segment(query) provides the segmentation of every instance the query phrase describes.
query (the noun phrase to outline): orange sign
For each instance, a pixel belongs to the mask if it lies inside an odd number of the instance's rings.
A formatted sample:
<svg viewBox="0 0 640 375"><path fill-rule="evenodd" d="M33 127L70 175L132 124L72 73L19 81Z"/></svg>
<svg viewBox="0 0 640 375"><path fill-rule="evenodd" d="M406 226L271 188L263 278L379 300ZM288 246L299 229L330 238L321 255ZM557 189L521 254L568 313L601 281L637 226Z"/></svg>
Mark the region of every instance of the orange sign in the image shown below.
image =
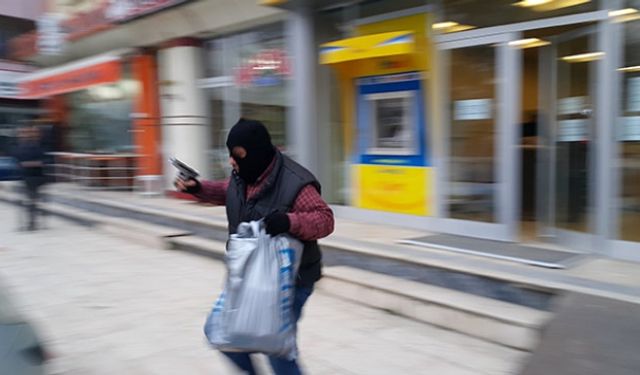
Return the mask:
<svg viewBox="0 0 640 375"><path fill-rule="evenodd" d="M74 91L97 85L119 81L121 77L121 62L115 60L84 67L71 71L23 82L20 84L21 94L22 98L41 98Z"/></svg>
<svg viewBox="0 0 640 375"><path fill-rule="evenodd" d="M37 54L37 43L38 37L37 32L33 31L14 37L8 41L9 49L9 57L14 60L26 60L30 56Z"/></svg>

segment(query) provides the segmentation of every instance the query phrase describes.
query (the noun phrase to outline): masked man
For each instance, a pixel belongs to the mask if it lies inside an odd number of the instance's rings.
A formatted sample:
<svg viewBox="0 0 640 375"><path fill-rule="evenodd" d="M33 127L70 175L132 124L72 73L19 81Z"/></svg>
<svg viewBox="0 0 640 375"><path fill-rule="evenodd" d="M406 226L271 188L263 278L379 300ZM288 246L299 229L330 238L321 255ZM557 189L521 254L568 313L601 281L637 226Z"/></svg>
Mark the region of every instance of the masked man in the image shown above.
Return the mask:
<svg viewBox="0 0 640 375"><path fill-rule="evenodd" d="M240 119L231 129L226 142L230 155L230 163L234 170L230 179L223 181L208 181L191 179L187 181L178 179L174 182L178 190L192 194L201 201L226 205L229 233L234 234L240 223L264 218L266 232L271 235L286 233L300 240L305 244L297 279L293 309L295 321L299 320L303 306L313 291L314 283L321 278L321 254L317 240L333 233L334 223L333 212L320 196L320 185L314 176L306 169L279 151L272 145L270 136L265 126L259 121ZM276 375L301 374L297 361L271 356L269 360ZM250 374L256 373L248 353L223 353L240 369Z"/></svg>

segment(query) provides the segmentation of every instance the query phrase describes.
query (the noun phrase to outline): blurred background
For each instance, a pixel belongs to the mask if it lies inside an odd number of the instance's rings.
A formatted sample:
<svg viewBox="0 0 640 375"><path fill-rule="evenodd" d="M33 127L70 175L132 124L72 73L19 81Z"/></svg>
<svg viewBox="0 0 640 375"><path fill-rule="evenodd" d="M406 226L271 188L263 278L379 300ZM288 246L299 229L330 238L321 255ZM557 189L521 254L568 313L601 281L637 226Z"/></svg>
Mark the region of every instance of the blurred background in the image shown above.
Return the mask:
<svg viewBox="0 0 640 375"><path fill-rule="evenodd" d="M623 284L638 286L627 278L640 254L640 0L71 0L0 0L0 172L5 194L21 194L19 159L21 137L37 139L42 155L45 188L55 203L91 210L90 203L71 203L73 196L99 197L105 201L160 207L191 201L189 196L172 191L176 171L167 160L173 156L198 170L205 178L220 179L230 176L225 135L241 116L259 120L266 124L277 147L313 171L323 185L323 196L352 232L339 233L345 238L361 237L361 225L386 229L391 222L400 232L367 229L388 243L401 240L414 245L519 262L504 269L517 275L521 263L566 268L577 255L607 260L607 268L619 273ZM548 303L526 302L527 306L549 311ZM337 255L328 262L338 266L350 263ZM101 214L128 216L112 207ZM605 279L608 275L596 267L589 270ZM170 220L155 219L155 224L170 226Z"/></svg>
<svg viewBox="0 0 640 375"><path fill-rule="evenodd" d="M157 195L171 189L173 171L166 160L174 155L211 178L224 178L229 172L225 139L227 130L242 116L261 120L269 127L277 146L309 167L322 180L325 198L350 217L363 217L363 209L401 215L412 226L456 234L462 220L466 236L524 242L542 236L590 246L592 236L600 238L607 248L591 249L637 259L640 197L638 173L638 62L636 30L640 27L638 4L633 1L470 1L170 1L2 1L1 92L0 122L3 154L8 156L17 128L34 124L46 131L47 151L55 159L49 173L58 181L99 188L132 190L139 186Z"/></svg>

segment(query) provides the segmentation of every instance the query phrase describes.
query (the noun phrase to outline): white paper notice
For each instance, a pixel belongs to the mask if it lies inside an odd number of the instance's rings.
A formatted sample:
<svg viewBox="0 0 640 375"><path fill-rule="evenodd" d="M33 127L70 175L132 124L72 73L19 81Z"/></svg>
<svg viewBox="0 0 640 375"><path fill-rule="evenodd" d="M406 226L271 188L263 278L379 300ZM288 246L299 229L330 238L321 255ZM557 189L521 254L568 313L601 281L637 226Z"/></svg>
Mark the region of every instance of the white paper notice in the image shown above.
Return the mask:
<svg viewBox="0 0 640 375"><path fill-rule="evenodd" d="M560 115L577 114L581 113L586 106L587 98L583 96L579 96L577 97L573 97L563 98L559 100L558 105L558 114Z"/></svg>
<svg viewBox="0 0 640 375"><path fill-rule="evenodd" d="M632 117L625 117L621 118L619 130L619 134L618 141L640 141L640 116L634 116Z"/></svg>
<svg viewBox="0 0 640 375"><path fill-rule="evenodd" d="M584 119L574 119L572 120L564 120L558 122L558 142L569 142L586 141L588 133L587 132L587 126L588 122Z"/></svg>
<svg viewBox="0 0 640 375"><path fill-rule="evenodd" d="M483 120L492 118L492 99L472 99L470 100L460 100L455 102L454 109L454 120Z"/></svg>
<svg viewBox="0 0 640 375"><path fill-rule="evenodd" d="M632 112L640 112L640 77L634 77L628 79L628 84L627 107L627 111Z"/></svg>

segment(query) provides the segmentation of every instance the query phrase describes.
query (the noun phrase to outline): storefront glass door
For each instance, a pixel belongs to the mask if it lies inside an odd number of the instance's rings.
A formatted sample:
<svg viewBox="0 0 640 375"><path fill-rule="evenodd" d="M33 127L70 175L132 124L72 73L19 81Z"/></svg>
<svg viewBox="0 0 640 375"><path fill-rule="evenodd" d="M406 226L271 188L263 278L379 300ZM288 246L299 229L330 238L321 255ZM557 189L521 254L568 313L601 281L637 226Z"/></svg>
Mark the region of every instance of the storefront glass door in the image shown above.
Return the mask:
<svg viewBox="0 0 640 375"><path fill-rule="evenodd" d="M520 36L517 32L440 44L444 82L443 112L444 116L444 159L442 164L441 189L440 198L443 203L441 208L447 230L460 235L489 238L499 240L511 240L515 237L517 179L515 145L517 137L516 124L520 106L519 95L519 67L520 51L509 44Z"/></svg>
<svg viewBox="0 0 640 375"><path fill-rule="evenodd" d="M539 202L546 202L540 213L539 222L542 235L548 237L561 244L584 251L590 250L593 246L595 200L594 196L596 163L594 149L594 144L596 137L596 80L598 76L597 64L605 55L597 49L596 28L583 28L548 39L552 42L541 55L543 70L540 81L541 93L546 98L541 98L542 149L545 154L538 166L538 178L544 185L539 191Z"/></svg>

